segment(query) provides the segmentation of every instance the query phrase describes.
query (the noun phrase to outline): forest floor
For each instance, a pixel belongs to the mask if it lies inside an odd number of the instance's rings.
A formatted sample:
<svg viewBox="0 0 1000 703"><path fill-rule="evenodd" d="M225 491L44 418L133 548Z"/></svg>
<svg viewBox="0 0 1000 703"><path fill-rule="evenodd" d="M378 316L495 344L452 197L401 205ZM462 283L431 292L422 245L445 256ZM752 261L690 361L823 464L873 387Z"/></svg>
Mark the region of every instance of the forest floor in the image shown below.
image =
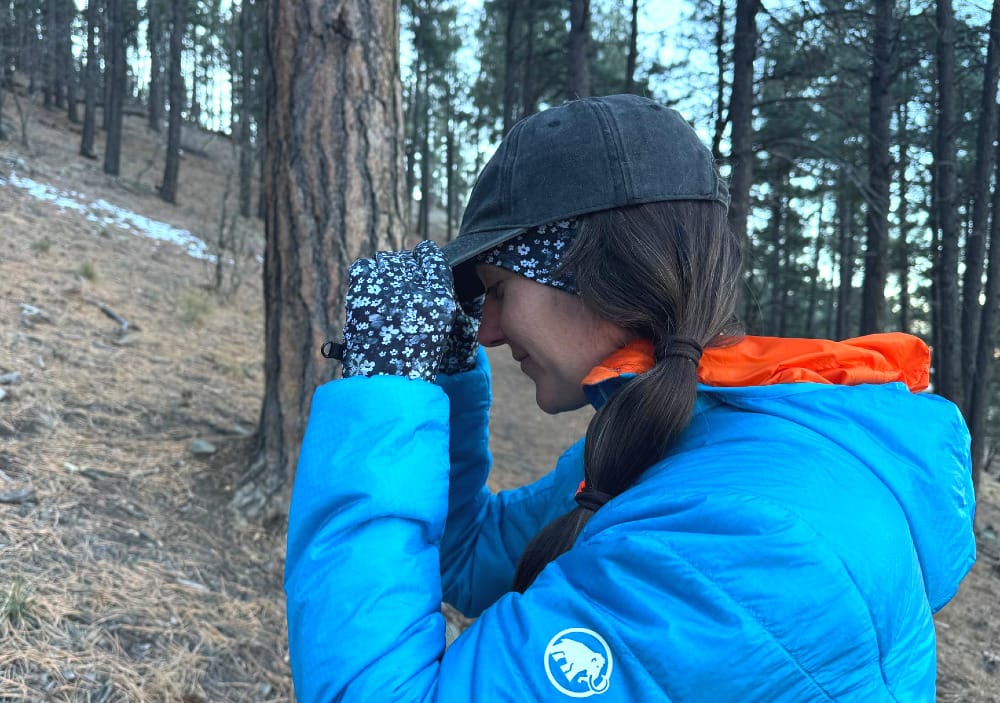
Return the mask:
<svg viewBox="0 0 1000 703"><path fill-rule="evenodd" d="M234 212L233 153L226 138L192 130L186 137L178 206L165 205L155 194L164 154L159 140L138 117L126 118L121 177L104 176L100 163L78 157L79 129L22 99L28 110L29 147L15 141L0 142L0 343L0 701L179 702L292 700L281 587L285 526L245 523L226 506L250 450L263 386L261 276L262 230L259 221L238 219L231 224L246 244L224 271L222 292L214 292L215 267L176 245L143 237L122 225L99 221L113 210L102 204L77 208L57 199L56 190L78 203L104 202L213 240L219 232L224 198L228 214ZM983 479L977 522L979 560L954 601L939 614L939 701L1000 703L1000 483L989 475ZM503 350L494 355L495 397L492 439L497 468L490 480L497 489L535 478L586 427L587 412L553 418L536 410L532 389ZM194 453L204 441L215 446L213 454ZM7 126L14 117L8 100Z"/></svg>

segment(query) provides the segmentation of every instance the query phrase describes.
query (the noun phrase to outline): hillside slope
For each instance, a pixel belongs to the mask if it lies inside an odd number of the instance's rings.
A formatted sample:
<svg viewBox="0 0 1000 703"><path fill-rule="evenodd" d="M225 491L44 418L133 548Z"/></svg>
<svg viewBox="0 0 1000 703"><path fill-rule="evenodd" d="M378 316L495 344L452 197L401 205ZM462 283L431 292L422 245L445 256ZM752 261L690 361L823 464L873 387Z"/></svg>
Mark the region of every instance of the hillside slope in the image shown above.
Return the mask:
<svg viewBox="0 0 1000 703"><path fill-rule="evenodd" d="M281 586L283 525L243 525L224 508L248 453L262 389L261 225L254 219L234 223L247 244L225 273L224 296L210 292L216 268L178 245L144 236L145 220L113 218L99 200L210 241L217 232L233 155L226 139L192 130L181 168L180 205L168 206L156 198L155 183L162 171L162 147L139 118L126 119L124 175L115 180L102 175L99 164L77 157L78 135L59 116L32 106L29 149L13 141L0 144L0 380L0 572L0 701L286 701L291 699ZM1000 509L1000 490L994 478L985 477L980 507L980 560L955 601L940 616L940 701L1000 702ZM492 355L496 377L493 446L498 468L491 480L498 489L531 480L586 428L587 412L552 419L536 409L531 387L502 349ZM215 444L214 454L192 453L195 439Z"/></svg>

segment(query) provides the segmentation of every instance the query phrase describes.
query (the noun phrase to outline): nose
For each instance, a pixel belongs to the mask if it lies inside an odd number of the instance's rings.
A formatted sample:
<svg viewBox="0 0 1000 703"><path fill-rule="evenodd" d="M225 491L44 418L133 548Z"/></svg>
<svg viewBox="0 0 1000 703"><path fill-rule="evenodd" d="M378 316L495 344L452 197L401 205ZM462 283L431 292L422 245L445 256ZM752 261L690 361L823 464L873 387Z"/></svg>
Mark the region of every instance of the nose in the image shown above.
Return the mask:
<svg viewBox="0 0 1000 703"><path fill-rule="evenodd" d="M500 323L500 302L487 295L483 307L482 316L478 332L478 342L485 347L494 347L499 346L505 343L505 338Z"/></svg>

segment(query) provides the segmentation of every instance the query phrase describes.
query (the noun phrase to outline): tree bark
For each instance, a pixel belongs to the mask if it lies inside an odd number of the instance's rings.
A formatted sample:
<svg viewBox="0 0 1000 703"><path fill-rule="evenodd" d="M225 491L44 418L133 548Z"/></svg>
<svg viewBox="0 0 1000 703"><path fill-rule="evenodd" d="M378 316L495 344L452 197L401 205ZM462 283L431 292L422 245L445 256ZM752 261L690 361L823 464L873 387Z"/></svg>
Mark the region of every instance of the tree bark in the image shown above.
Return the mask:
<svg viewBox="0 0 1000 703"><path fill-rule="evenodd" d="M989 220L990 185L994 154L992 143L997 133L998 118L997 103L997 86L1000 75L1000 0L994 0L990 19L988 45L978 119L971 230L966 240L965 261L962 300L962 363L964 396L967 401L972 398L974 387L977 383L978 335L981 318L980 298Z"/></svg>
<svg viewBox="0 0 1000 703"><path fill-rule="evenodd" d="M164 173L159 192L161 198L168 203L176 203L178 187L180 153L182 133L182 114L186 96L182 71L183 38L186 30L186 0L173 0L169 49L168 87L169 93L169 114L167 142Z"/></svg>
<svg viewBox="0 0 1000 703"><path fill-rule="evenodd" d="M107 131L104 156L104 172L110 175L120 175L121 140L123 123L124 96L126 79L124 21L122 4L123 0L107 0L108 52L110 60L106 70L106 80L111 84L105 111Z"/></svg>
<svg viewBox="0 0 1000 703"><path fill-rule="evenodd" d="M571 100L590 96L591 90L589 63L590 27L590 0L570 0L570 29L568 39L568 62L567 99Z"/></svg>
<svg viewBox="0 0 1000 703"><path fill-rule="evenodd" d="M100 0L89 0L87 8L87 43L86 66L84 77L84 93L85 97L84 116L81 140L80 154L87 158L96 159L97 155L94 146L94 141L96 129L96 101L99 77L99 62L96 41L97 26L100 21Z"/></svg>
<svg viewBox="0 0 1000 703"><path fill-rule="evenodd" d="M731 129L731 172L730 183L731 203L728 216L730 226L736 235L748 242L749 193L753 176L752 122L754 95L754 62L757 45L756 16L761 6L760 0L738 0L736 6L736 25L734 39L734 71L729 110Z"/></svg>
<svg viewBox="0 0 1000 703"><path fill-rule="evenodd" d="M873 53L869 97L868 173L869 171L866 216L866 246L864 258L864 275L862 289L861 334L870 334L884 331L886 314L885 291L887 268L888 230L891 165L889 130L892 111L889 92L892 79L894 59L893 14L896 0L876 0L873 33Z"/></svg>
<svg viewBox="0 0 1000 703"><path fill-rule="evenodd" d="M268 0L265 36L268 41L267 152L264 285L265 303L265 384L256 457L232 501L235 507L250 518L283 514L314 387L330 379L334 370L318 353L321 343L340 334L348 266L355 259L381 249L399 249L404 239L402 99L399 78L399 0L374 3L363 0L343 0L332 14L321 0Z"/></svg>
<svg viewBox="0 0 1000 703"><path fill-rule="evenodd" d="M938 102L934 160L934 208L940 240L940 256L937 276L940 328L939 347L936 351L937 392L962 407L961 332L959 309L958 266L960 233L956 213L957 200L956 149L957 114L955 88L955 37L954 18L951 0L937 0L937 40L936 45Z"/></svg>

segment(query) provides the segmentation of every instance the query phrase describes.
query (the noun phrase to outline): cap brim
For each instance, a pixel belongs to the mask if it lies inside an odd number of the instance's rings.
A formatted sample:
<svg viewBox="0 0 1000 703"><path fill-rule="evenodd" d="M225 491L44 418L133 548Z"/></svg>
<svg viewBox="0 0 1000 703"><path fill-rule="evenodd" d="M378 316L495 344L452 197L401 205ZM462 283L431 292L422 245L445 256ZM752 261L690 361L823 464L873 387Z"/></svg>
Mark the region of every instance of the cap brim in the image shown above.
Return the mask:
<svg viewBox="0 0 1000 703"><path fill-rule="evenodd" d="M447 262L453 269L456 297L461 301L473 299L483 293L483 288L472 266L468 265L474 257L494 247L527 231L527 226L509 229L463 234L445 245L443 249Z"/></svg>
<svg viewBox="0 0 1000 703"><path fill-rule="evenodd" d="M464 234L449 242L442 249L449 265L453 268L468 261L479 254L492 248L527 231L529 227L519 227L501 230L476 232Z"/></svg>

